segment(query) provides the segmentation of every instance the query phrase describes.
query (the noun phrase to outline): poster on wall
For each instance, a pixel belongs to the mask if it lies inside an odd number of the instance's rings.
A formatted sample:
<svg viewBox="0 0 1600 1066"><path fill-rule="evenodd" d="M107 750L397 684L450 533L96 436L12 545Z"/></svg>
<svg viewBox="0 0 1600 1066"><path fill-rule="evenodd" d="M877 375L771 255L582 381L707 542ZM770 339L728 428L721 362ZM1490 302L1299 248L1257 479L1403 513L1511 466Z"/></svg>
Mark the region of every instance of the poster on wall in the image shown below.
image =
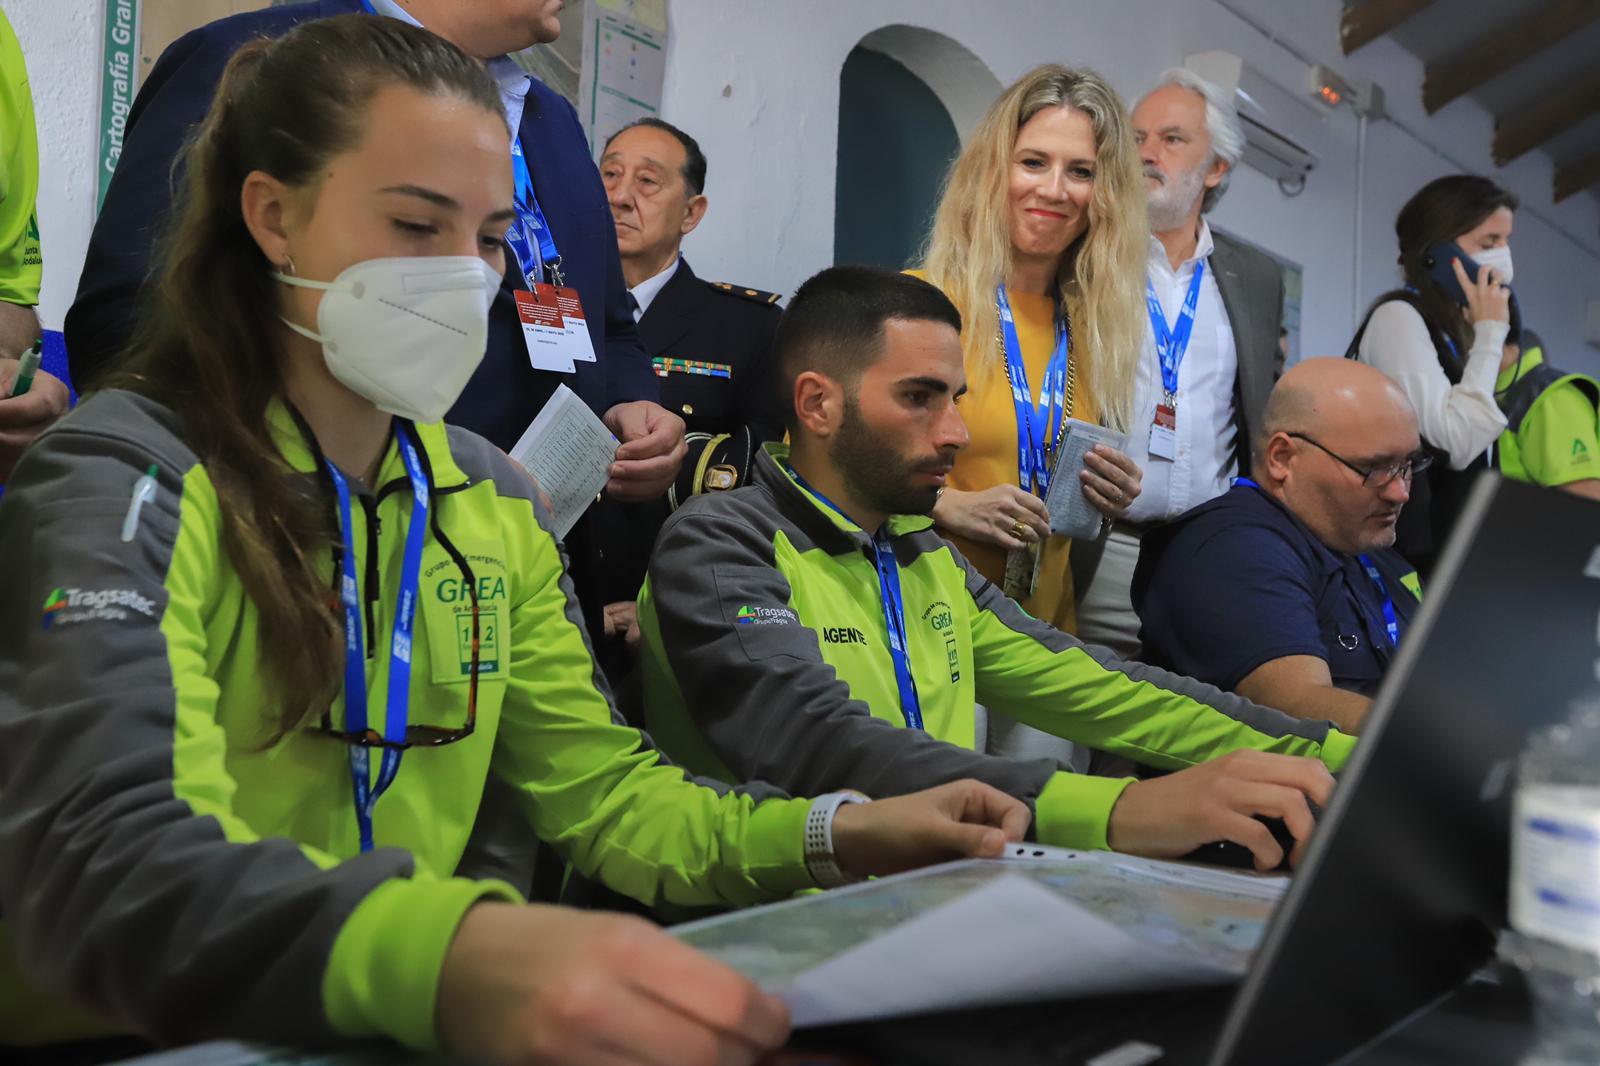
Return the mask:
<svg viewBox="0 0 1600 1066"><path fill-rule="evenodd" d="M667 21L666 0L572 0L562 12L559 40L520 51L512 57L524 70L573 104L592 145L603 144L605 138L635 119L659 112L664 75ZM300 0L105 0L97 212L121 153L127 118L139 86L166 48L187 32L216 20L249 11L295 3Z"/></svg>
<svg viewBox="0 0 1600 1066"><path fill-rule="evenodd" d="M106 0L104 24L101 123L96 208L100 206L121 152L128 114L139 85L165 49L183 34L215 20L246 11L281 5L292 0Z"/></svg>
<svg viewBox="0 0 1600 1066"><path fill-rule="evenodd" d="M666 0L588 0L584 28L583 80L577 108L593 153L597 156L608 137L636 120L659 115L664 81L667 38Z"/></svg>
<svg viewBox="0 0 1600 1066"><path fill-rule="evenodd" d="M1237 233L1214 226L1212 232L1221 232L1234 241L1254 249L1270 258L1279 269L1284 289L1281 326L1278 341L1283 367L1291 366L1301 360L1302 301L1304 278L1304 271L1301 265L1253 241L1240 237Z"/></svg>

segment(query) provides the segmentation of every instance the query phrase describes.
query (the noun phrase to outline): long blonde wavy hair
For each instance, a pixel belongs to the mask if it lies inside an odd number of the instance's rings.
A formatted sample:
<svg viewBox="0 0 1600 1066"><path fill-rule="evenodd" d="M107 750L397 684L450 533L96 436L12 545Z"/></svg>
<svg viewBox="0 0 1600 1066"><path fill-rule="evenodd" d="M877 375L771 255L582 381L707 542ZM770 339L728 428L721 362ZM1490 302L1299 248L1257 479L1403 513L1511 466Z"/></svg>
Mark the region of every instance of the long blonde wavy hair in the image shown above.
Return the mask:
<svg viewBox="0 0 1600 1066"><path fill-rule="evenodd" d="M1013 253L1009 220L1009 177L1015 141L1022 126L1046 107L1070 107L1087 115L1094 132L1097 156L1087 232L1063 255L1057 278L1063 297L1071 291L1083 312L1073 324L1074 360L1078 384L1093 395L1104 424L1125 431L1130 419L1137 364L1148 327L1144 293L1149 239L1142 169L1122 100L1095 72L1048 64L1032 70L1000 95L951 167L926 246L923 265L931 282L943 288L962 313L966 363L975 378L986 377L999 359L994 286L1011 273Z"/></svg>

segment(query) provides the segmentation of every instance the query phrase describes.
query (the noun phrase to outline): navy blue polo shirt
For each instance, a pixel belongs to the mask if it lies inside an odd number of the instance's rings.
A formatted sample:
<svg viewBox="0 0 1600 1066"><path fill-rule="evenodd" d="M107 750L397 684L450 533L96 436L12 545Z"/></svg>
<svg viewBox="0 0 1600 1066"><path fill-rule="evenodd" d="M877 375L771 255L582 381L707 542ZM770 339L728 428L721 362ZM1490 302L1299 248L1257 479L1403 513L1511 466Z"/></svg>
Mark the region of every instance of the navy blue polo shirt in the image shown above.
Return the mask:
<svg viewBox="0 0 1600 1066"><path fill-rule="evenodd" d="M1133 605L1139 614L1145 661L1229 689L1265 662L1291 655L1311 655L1327 661L1334 686L1371 697L1394 653L1387 638L1383 595L1359 558L1329 550L1280 502L1253 486L1237 484L1224 494L1145 534L1132 586ZM1393 606L1401 639L1420 605L1420 587L1414 568L1392 549L1369 553Z"/></svg>

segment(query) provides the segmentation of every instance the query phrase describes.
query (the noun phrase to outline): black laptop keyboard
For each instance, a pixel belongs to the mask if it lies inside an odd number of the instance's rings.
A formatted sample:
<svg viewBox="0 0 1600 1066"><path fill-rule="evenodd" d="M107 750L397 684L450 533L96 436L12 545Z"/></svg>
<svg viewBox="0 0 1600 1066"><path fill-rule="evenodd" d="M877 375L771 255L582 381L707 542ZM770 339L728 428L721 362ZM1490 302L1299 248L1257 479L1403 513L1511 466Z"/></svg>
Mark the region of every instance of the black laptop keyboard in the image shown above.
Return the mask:
<svg viewBox="0 0 1600 1066"><path fill-rule="evenodd" d="M1228 1008L1232 990L1203 989L1067 1000L949 1012L797 1033L795 1047L854 1053L875 1066L982 1066L993 1063L1018 1066L1095 1063L1099 1066L1176 1066L1180 1063L1203 1062ZM1139 1054L1139 1044L1162 1051L1159 1058Z"/></svg>

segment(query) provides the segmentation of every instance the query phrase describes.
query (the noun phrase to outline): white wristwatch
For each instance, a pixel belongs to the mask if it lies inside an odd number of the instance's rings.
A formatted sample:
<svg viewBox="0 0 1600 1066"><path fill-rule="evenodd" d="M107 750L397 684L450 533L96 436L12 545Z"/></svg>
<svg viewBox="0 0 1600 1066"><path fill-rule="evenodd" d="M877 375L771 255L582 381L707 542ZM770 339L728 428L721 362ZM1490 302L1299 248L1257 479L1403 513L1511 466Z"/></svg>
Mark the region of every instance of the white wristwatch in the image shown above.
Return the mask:
<svg viewBox="0 0 1600 1066"><path fill-rule="evenodd" d="M835 815L842 805L869 802L868 797L856 791L840 791L822 795L814 799L806 819L804 835L804 859L808 872L819 887L827 889L855 883L864 879L845 873L837 864L833 841L832 828Z"/></svg>

